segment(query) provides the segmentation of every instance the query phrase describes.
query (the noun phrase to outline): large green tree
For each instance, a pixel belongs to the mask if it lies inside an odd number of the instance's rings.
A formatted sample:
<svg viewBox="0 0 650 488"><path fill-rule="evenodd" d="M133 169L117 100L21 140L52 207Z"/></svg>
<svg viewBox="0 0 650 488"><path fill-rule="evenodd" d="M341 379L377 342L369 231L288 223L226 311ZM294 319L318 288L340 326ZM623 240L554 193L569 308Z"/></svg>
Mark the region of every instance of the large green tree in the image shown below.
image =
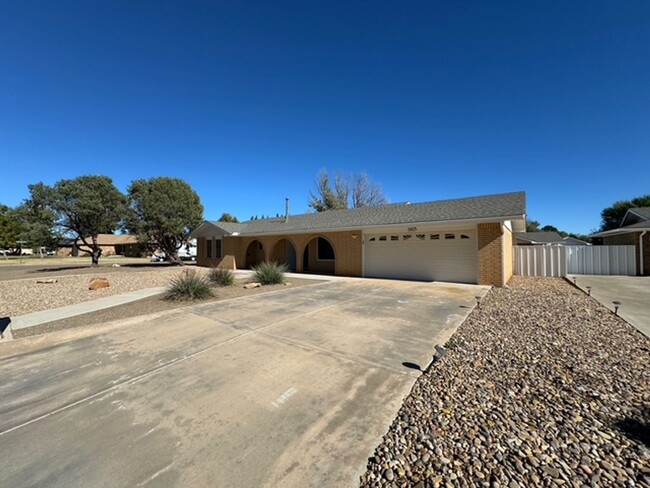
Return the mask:
<svg viewBox="0 0 650 488"><path fill-rule="evenodd" d="M60 180L51 187L41 183L29 185L31 198L26 201L25 205L51 213L55 220L55 227L59 235L70 235L75 241L80 250L91 255L92 265L98 265L102 252L97 240L98 235L104 233L111 233L115 231L124 217L126 209L126 198L114 185L110 177L99 175L88 175L70 179Z"/></svg>
<svg viewBox="0 0 650 488"><path fill-rule="evenodd" d="M21 224L21 229L20 240L33 248L51 248L55 247L60 236L57 232L56 219L55 214L40 201L32 199L28 199L15 209L15 213Z"/></svg>
<svg viewBox="0 0 650 488"><path fill-rule="evenodd" d="M125 223L125 228L128 232L137 236L139 241L153 252L158 251L162 252L167 260L176 264L183 264L178 255L178 251L187 240L190 232L200 224L203 218L203 206L198 195L189 184L179 178L157 177L147 180L141 179L133 181L128 189L128 202L129 210Z"/></svg>
<svg viewBox="0 0 650 488"><path fill-rule="evenodd" d="M0 249L16 249L18 246L18 242L20 239L23 228L20 220L16 214L15 210L5 205L0 204Z"/></svg>
<svg viewBox="0 0 650 488"><path fill-rule="evenodd" d="M350 176L345 176L340 173L336 173L332 181L329 174L326 170L322 170L317 177L314 190L310 192L309 206L317 212L340 209L382 205L388 202L379 185L371 181L366 173L361 173Z"/></svg>
<svg viewBox="0 0 650 488"><path fill-rule="evenodd" d="M535 232L540 231L540 222L535 220L527 220L526 225L526 232Z"/></svg>
<svg viewBox="0 0 650 488"><path fill-rule="evenodd" d="M630 208L639 207L650 207L650 194L627 200L616 201L613 205L602 210L601 215L601 226L600 231L612 230L620 226L626 213Z"/></svg>
<svg viewBox="0 0 650 488"><path fill-rule="evenodd" d="M218 221L221 222L225 222L238 223L239 221L236 217L228 213L222 213L222 214Z"/></svg>

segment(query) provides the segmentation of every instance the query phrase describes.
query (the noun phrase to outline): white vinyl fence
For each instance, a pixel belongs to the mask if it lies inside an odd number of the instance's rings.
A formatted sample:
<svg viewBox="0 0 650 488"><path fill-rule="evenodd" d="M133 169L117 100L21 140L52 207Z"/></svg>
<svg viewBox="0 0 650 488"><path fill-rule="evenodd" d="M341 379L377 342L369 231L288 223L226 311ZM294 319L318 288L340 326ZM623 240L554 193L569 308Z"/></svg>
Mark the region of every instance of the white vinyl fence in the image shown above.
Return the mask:
<svg viewBox="0 0 650 488"><path fill-rule="evenodd" d="M625 246L514 246L513 258L515 274L526 276L539 276L562 277L572 273L579 274L604 275L636 275L636 259L635 246L631 245Z"/></svg>

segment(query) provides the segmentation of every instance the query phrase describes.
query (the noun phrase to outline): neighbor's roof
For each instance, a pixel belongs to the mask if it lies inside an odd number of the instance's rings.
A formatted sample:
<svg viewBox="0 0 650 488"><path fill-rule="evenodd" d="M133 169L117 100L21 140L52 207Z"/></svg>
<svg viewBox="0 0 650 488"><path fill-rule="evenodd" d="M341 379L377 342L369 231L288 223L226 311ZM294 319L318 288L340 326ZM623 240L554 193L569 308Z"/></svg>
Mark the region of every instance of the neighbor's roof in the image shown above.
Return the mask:
<svg viewBox="0 0 650 488"><path fill-rule="evenodd" d="M592 237L602 237L610 235L622 234L636 232L640 232L646 230L650 230L650 221L643 221L645 222L640 222L623 227L618 228L606 231L595 233L590 236Z"/></svg>
<svg viewBox="0 0 650 488"><path fill-rule="evenodd" d="M566 245L592 245L589 242L569 236L568 236L563 239Z"/></svg>
<svg viewBox="0 0 650 488"><path fill-rule="evenodd" d="M254 235L293 232L303 232L406 224L447 222L469 220L504 220L524 218L526 210L525 192L515 192L502 194L413 204L405 203L320 212L297 215L290 215L287 222L284 217L254 220L239 224L216 222L210 223L231 233L237 232L241 235Z"/></svg>
<svg viewBox="0 0 650 488"><path fill-rule="evenodd" d="M627 217L628 213L632 213L646 220L614 229L613 229L592 234L592 237L602 237L610 235L622 234L647 230L650 230L650 207L637 207L628 209L623 220L624 222Z"/></svg>
<svg viewBox="0 0 650 488"><path fill-rule="evenodd" d="M559 243L564 242L563 238L558 232L552 231L539 231L535 232L523 232L515 234L518 239L526 240L531 242L546 243Z"/></svg>
<svg viewBox="0 0 650 488"><path fill-rule="evenodd" d="M637 207L635 208L630 208L628 211L637 215L647 220L650 220L650 207Z"/></svg>

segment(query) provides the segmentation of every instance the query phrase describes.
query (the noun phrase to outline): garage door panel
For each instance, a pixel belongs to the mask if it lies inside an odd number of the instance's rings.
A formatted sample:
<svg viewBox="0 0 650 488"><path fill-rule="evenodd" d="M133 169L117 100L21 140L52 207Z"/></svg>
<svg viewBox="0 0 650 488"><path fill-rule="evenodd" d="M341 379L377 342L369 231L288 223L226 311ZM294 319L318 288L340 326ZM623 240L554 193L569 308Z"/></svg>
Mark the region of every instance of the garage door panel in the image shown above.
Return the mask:
<svg viewBox="0 0 650 488"><path fill-rule="evenodd" d="M473 283L477 282L477 258L476 230L432 232L424 234L374 234L365 236L365 275L371 277Z"/></svg>

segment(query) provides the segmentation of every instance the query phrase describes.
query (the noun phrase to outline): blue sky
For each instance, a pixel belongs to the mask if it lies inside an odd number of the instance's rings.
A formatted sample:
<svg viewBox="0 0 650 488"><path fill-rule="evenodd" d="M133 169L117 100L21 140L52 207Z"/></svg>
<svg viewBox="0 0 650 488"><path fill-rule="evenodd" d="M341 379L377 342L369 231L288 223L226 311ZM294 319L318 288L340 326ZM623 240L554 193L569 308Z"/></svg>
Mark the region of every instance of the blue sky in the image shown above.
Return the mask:
<svg viewBox="0 0 650 488"><path fill-rule="evenodd" d="M243 220L253 215L283 212L285 197L290 197L293 213L307 212L308 193L321 167L344 172L366 171L392 201L425 201L521 190L527 191L529 217L576 233L598 228L601 210L615 201L650 193L650 1L334 2L281 2L2 2L0 15L0 203L15 205L28 196L27 184L40 181L47 183L84 174L108 174L123 191L133 179L164 175L185 178L201 196L209 219L228 211Z"/></svg>

